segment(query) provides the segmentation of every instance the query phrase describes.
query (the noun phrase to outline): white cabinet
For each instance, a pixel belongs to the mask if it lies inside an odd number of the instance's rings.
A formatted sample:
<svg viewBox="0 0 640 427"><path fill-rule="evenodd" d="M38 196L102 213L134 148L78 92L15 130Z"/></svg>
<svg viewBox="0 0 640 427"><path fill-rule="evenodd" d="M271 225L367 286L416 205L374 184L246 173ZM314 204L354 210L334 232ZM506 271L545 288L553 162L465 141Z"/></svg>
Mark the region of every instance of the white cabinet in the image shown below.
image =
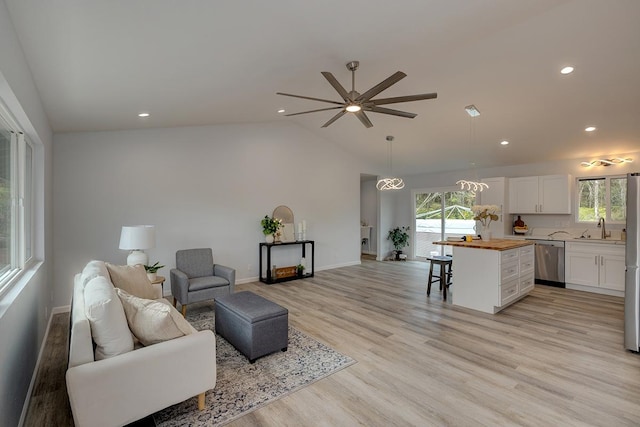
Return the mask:
<svg viewBox="0 0 640 427"><path fill-rule="evenodd" d="M594 287L611 290L624 291L625 275L625 247L621 245L598 243L583 243L567 242L565 256L565 279L568 284L573 284Z"/></svg>
<svg viewBox="0 0 640 427"><path fill-rule="evenodd" d="M526 296L534 288L534 247L531 243L525 246L502 251L498 250L453 246L454 271L454 289L452 293L452 304L489 313L496 313L512 303Z"/></svg>
<svg viewBox="0 0 640 427"><path fill-rule="evenodd" d="M510 178L508 182L509 192L509 213L516 214L545 213L543 214L571 214L571 175L549 175L547 176L539 176Z"/></svg>
<svg viewBox="0 0 640 427"><path fill-rule="evenodd" d="M482 182L490 186L477 194L478 203L484 205L497 205L500 209L499 220L490 222L490 230L493 237L500 238L504 237L505 233L510 235L511 223L506 224L505 221L506 214L507 186L507 179L504 177L498 177L494 178L488 178L482 179Z"/></svg>

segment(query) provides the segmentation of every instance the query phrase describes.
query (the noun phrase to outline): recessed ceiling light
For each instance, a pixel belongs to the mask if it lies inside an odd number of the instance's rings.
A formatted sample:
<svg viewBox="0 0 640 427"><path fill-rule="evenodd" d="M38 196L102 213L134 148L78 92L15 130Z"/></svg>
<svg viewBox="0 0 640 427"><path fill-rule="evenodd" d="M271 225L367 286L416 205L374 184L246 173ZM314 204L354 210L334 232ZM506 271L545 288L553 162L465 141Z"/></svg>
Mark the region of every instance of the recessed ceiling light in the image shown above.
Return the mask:
<svg viewBox="0 0 640 427"><path fill-rule="evenodd" d="M145 118L150 116L150 113L143 112L138 114L138 117Z"/></svg>
<svg viewBox="0 0 640 427"><path fill-rule="evenodd" d="M560 72L562 73L560 74L569 74L573 72L574 71L574 67L570 66L565 66L567 67L562 68Z"/></svg>
<svg viewBox="0 0 640 427"><path fill-rule="evenodd" d="M285 111L285 109L280 109L276 112L280 113L284 113Z"/></svg>
<svg viewBox="0 0 640 427"><path fill-rule="evenodd" d="M504 140L499 143L504 146L505 146L509 144L509 142L510 141Z"/></svg>
<svg viewBox="0 0 640 427"><path fill-rule="evenodd" d="M587 132L592 132L596 130L596 127L592 126L588 126L590 127L586 127L585 130Z"/></svg>

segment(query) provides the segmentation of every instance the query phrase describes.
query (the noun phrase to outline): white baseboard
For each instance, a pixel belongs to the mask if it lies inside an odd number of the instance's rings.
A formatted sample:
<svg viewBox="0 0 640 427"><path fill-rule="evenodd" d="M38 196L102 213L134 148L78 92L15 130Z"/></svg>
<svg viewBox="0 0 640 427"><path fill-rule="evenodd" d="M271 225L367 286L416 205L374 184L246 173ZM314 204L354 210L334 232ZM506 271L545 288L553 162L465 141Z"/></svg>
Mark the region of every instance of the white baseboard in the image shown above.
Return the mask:
<svg viewBox="0 0 640 427"><path fill-rule="evenodd" d="M49 333L53 316L56 312L57 307L51 310L49 317L45 333L40 345L40 347L37 359L27 392L26 397L18 424L19 427L23 427L25 419L29 406L31 397L41 362L45 346Z"/></svg>
<svg viewBox="0 0 640 427"><path fill-rule="evenodd" d="M259 281L259 277L257 276L253 277L250 277L237 280L236 279L236 284L243 284L250 283L254 282Z"/></svg>
<svg viewBox="0 0 640 427"><path fill-rule="evenodd" d="M66 306L54 307L51 312L51 315L63 313L70 312L71 306L69 305Z"/></svg>
<svg viewBox="0 0 640 427"><path fill-rule="evenodd" d="M567 283L565 288L569 289L589 292L607 295L620 297L624 297L624 291L620 291L608 289L598 288L600 287L594 287L582 285L572 284Z"/></svg>

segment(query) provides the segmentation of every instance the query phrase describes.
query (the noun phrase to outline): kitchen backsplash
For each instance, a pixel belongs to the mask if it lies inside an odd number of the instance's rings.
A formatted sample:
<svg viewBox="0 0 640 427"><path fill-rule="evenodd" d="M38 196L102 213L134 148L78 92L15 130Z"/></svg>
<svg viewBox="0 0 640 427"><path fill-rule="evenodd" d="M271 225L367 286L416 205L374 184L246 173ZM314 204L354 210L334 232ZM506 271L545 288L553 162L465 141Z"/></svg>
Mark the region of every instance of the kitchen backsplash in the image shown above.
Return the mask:
<svg viewBox="0 0 640 427"><path fill-rule="evenodd" d="M593 236L597 236L601 234L601 229L597 227L597 222L583 223L576 223L573 214L567 215L541 215L531 214L529 215L520 215L521 218L528 227L529 230L527 235L545 235L557 231L566 231L575 237L579 237L585 231ZM611 233L611 238L615 240L619 240L622 229L625 228L625 224L607 223L606 224L606 231ZM509 215L512 226L517 218L517 215Z"/></svg>

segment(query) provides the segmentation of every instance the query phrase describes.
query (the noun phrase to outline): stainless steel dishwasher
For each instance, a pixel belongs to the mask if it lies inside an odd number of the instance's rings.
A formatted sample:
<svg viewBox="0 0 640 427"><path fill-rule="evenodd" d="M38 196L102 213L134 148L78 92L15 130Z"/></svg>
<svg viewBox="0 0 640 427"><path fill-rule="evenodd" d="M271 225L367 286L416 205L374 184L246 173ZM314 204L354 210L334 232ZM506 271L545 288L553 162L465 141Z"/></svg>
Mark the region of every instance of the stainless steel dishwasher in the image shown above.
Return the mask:
<svg viewBox="0 0 640 427"><path fill-rule="evenodd" d="M530 239L535 241L535 279L536 283L565 288L565 241L543 240Z"/></svg>

